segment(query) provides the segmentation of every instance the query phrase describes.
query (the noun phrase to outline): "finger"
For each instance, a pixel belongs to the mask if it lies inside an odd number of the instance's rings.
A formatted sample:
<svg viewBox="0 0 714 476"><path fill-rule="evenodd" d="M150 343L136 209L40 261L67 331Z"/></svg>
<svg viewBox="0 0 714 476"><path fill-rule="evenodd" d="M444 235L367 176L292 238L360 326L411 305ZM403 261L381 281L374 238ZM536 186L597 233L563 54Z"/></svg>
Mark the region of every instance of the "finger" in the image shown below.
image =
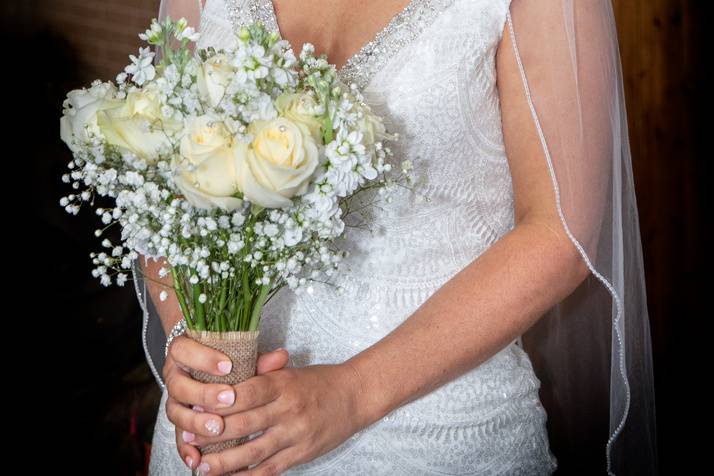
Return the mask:
<svg viewBox="0 0 714 476"><path fill-rule="evenodd" d="M259 354L256 366L256 373L259 375L285 367L289 360L287 349L281 348L282 349L277 349L271 352Z"/></svg>
<svg viewBox="0 0 714 476"><path fill-rule="evenodd" d="M200 436L217 436L221 434L225 427L223 417L209 412L199 412L187 407L169 396L166 401L166 411L167 417L171 423L180 428L189 434L180 433L180 436L185 443L193 443Z"/></svg>
<svg viewBox="0 0 714 476"><path fill-rule="evenodd" d="M250 410L231 414L223 417L224 425L224 430L219 436L212 436L196 435L192 443L200 447L210 444L251 435L266 430L277 423L276 416L276 412L270 404Z"/></svg>
<svg viewBox="0 0 714 476"><path fill-rule="evenodd" d="M203 456L202 461L204 468L210 471L208 474L223 474L233 471L248 470L248 466L260 463L268 459L285 448L288 445L279 438L280 432L271 431L267 431L262 434L238 446L215 453L211 453ZM280 473L278 472L264 474L271 474L276 475Z"/></svg>
<svg viewBox="0 0 714 476"><path fill-rule="evenodd" d="M192 405L198 405L202 407L210 409L227 408L231 407L235 401L236 396L234 387L230 384L216 383L205 383L195 380L187 373L179 369L175 369L169 373L168 378L165 383L169 396L187 406Z"/></svg>
<svg viewBox="0 0 714 476"><path fill-rule="evenodd" d="M227 413L221 413L224 414L242 412L260 407L268 404L277 399L280 394L280 390L276 384L276 380L269 375L256 375L234 385L235 395L235 402L230 407Z"/></svg>
<svg viewBox="0 0 714 476"><path fill-rule="evenodd" d="M200 370L218 376L222 376L230 373L232 365L230 357L221 352L184 335L181 335L173 339L169 348L169 353L176 363L196 370Z"/></svg>
<svg viewBox="0 0 714 476"><path fill-rule="evenodd" d="M175 372L183 373L188 376L188 369L176 363L176 361L172 358L170 352L166 357L162 371L163 380L166 384L172 377L172 373Z"/></svg>
<svg viewBox="0 0 714 476"><path fill-rule="evenodd" d="M186 442L183 437L184 431L181 427L176 427L175 433L177 450L182 460L183 460L187 467L193 470L201 463L201 458L202 456L200 450L196 447Z"/></svg>
<svg viewBox="0 0 714 476"><path fill-rule="evenodd" d="M188 407L195 405L205 408L209 411L213 411L224 408L230 408L235 401L236 397L235 390L231 384L225 383L204 383L194 379L185 372L176 370L170 375L170 379L165 382L168 394L173 398Z"/></svg>
<svg viewBox="0 0 714 476"><path fill-rule="evenodd" d="M232 473L231 476L266 476L281 475L285 471L291 467L302 463L299 459L299 454L295 447L289 447L279 451L256 466L252 468L247 469Z"/></svg>

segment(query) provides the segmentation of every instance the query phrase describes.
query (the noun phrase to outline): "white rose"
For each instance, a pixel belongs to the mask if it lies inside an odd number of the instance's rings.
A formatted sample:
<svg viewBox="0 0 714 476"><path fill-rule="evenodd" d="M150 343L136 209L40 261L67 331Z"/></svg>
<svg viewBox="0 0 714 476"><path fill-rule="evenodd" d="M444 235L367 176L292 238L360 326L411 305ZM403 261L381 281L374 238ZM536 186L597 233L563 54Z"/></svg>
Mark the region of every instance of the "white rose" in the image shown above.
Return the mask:
<svg viewBox="0 0 714 476"><path fill-rule="evenodd" d="M209 103L212 107L216 107L223 97L232 77L236 72L235 68L230 64L230 60L225 54L219 53L209 58L200 66L197 76L197 85L200 93L203 100Z"/></svg>
<svg viewBox="0 0 714 476"><path fill-rule="evenodd" d="M207 209L218 207L230 211L242 206L242 200L234 196L238 192L232 136L223 123L208 114L188 120L186 128L187 133L182 139L180 145L180 155L174 157L172 165L175 172L174 181L189 203L198 208ZM246 144L237 145L245 148Z"/></svg>
<svg viewBox="0 0 714 476"><path fill-rule="evenodd" d="M245 197L252 202L267 208L283 208L293 205L290 197L303 194L307 191L310 179L319 162L318 147L308 129L282 116L270 121L259 121L251 124L250 129L254 136L253 142L244 148L235 147L236 168L238 173L238 184Z"/></svg>
<svg viewBox="0 0 714 476"><path fill-rule="evenodd" d="M153 82L149 86L129 92L123 106L99 112L97 117L98 125L107 142L113 145L128 149L146 161L154 161L160 152L168 150L172 146L170 136L180 129L180 123L173 119L164 117L161 111L161 103Z"/></svg>
<svg viewBox="0 0 714 476"><path fill-rule="evenodd" d="M78 89L69 92L63 104L64 108L63 115L60 119L60 137L74 153L80 148L73 140L85 141L89 139L88 133L99 134L100 132L97 126L97 113L103 110L118 107L122 104L121 100L115 99L116 87L110 83L101 83L89 89Z"/></svg>
<svg viewBox="0 0 714 476"><path fill-rule="evenodd" d="M385 127L381 119L375 115L368 108L363 110L363 117L357 121L357 125L364 137L364 144L372 144L385 139L394 139L393 135L387 134Z"/></svg>
<svg viewBox="0 0 714 476"><path fill-rule="evenodd" d="M305 127L309 132L315 141L320 141L321 131L321 119L319 116L318 105L312 96L308 94L290 93L283 93L276 98L275 103L275 107L281 116L285 117L295 123Z"/></svg>

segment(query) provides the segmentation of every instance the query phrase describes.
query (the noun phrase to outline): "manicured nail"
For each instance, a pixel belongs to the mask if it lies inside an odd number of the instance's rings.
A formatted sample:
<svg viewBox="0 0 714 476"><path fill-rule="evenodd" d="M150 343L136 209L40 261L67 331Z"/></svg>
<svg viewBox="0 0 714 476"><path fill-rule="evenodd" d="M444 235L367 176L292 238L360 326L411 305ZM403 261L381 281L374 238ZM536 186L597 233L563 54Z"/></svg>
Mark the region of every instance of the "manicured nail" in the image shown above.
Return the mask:
<svg viewBox="0 0 714 476"><path fill-rule="evenodd" d="M232 366L232 362L230 361L220 361L218 364L218 369L220 373L226 374L230 373Z"/></svg>
<svg viewBox="0 0 714 476"><path fill-rule="evenodd" d="M195 438L195 434L192 433L184 430L182 434L183 440L187 443L193 441Z"/></svg>
<svg viewBox="0 0 714 476"><path fill-rule="evenodd" d="M220 430L220 425L218 421L214 419L211 419L206 421L205 426L209 432L214 433L212 434L218 435L218 434Z"/></svg>
<svg viewBox="0 0 714 476"><path fill-rule="evenodd" d="M187 465L190 469L193 469L193 460L191 456L187 456L185 459L185 461Z"/></svg>
<svg viewBox="0 0 714 476"><path fill-rule="evenodd" d="M207 463L203 462L198 466L197 470L199 471L199 474L203 475L207 474L210 470L210 466Z"/></svg>
<svg viewBox="0 0 714 476"><path fill-rule="evenodd" d="M274 350L276 351L280 351L284 350L287 351L287 349L283 347L281 347Z"/></svg>
<svg viewBox="0 0 714 476"><path fill-rule="evenodd" d="M199 412L203 412L205 411L204 407L203 407L199 405L193 405L192 409L195 411Z"/></svg>
<svg viewBox="0 0 714 476"><path fill-rule="evenodd" d="M229 406L233 404L235 400L235 394L233 390L227 390L219 393L217 399L218 397L218 401Z"/></svg>

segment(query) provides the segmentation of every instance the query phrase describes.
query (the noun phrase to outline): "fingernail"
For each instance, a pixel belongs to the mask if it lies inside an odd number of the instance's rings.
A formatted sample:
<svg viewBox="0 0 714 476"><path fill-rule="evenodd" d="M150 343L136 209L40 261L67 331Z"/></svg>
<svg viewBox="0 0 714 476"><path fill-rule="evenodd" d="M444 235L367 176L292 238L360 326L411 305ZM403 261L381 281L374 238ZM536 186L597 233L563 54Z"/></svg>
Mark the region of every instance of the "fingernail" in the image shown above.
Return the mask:
<svg viewBox="0 0 714 476"><path fill-rule="evenodd" d="M206 421L205 426L209 432L210 432L216 435L219 433L220 429L220 425L218 421L214 419L211 419Z"/></svg>
<svg viewBox="0 0 714 476"><path fill-rule="evenodd" d="M192 409L195 411L199 412L203 412L205 411L204 407L203 407L199 405L193 405Z"/></svg>
<svg viewBox="0 0 714 476"><path fill-rule="evenodd" d="M195 438L195 434L192 433L184 430L182 434L182 435L184 442L188 442L186 443L193 441Z"/></svg>
<svg viewBox="0 0 714 476"><path fill-rule="evenodd" d="M190 469L193 469L193 460L191 456L187 456L185 459L185 461L187 465Z"/></svg>
<svg viewBox="0 0 714 476"><path fill-rule="evenodd" d="M234 403L235 399L235 394L233 390L225 390L227 391L223 391L218 394L218 401L227 405L231 405Z"/></svg>
<svg viewBox="0 0 714 476"><path fill-rule="evenodd" d="M279 351L283 350L287 351L287 349L283 347L282 347L275 349L275 351Z"/></svg>
<svg viewBox="0 0 714 476"><path fill-rule="evenodd" d="M197 468L200 472L200 473L205 475L206 473L210 471L210 467L207 463L203 462Z"/></svg>
<svg viewBox="0 0 714 476"><path fill-rule="evenodd" d="M220 361L218 364L218 369L220 373L226 374L230 373L232 366L232 362L230 361Z"/></svg>

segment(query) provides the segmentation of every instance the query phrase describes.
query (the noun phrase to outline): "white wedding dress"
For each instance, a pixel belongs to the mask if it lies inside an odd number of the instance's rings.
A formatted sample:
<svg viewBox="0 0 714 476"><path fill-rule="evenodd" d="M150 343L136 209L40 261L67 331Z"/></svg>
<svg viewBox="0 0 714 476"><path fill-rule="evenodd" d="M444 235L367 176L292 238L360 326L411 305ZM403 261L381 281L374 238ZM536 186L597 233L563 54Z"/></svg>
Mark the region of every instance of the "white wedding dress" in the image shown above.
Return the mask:
<svg viewBox="0 0 714 476"><path fill-rule="evenodd" d="M352 253L344 263L345 273L332 281L345 287L345 294L336 294L332 286L316 283L312 294L295 295L286 286L266 304L260 327L259 351L266 352L282 346L290 352L289 366L342 362L381 339L411 315L436 290L514 227L513 190L503 142L495 69L495 51L504 30L509 0L414 0L352 58L338 74L362 87L367 101L401 137L393 148L396 157L409 158L422 182L416 189L432 199L424 202L407 189L400 189L393 202L374 209L369 230L348 226L342 245ZM306 464L293 467L284 474L293 475L544 475L553 473L558 463L549 446L545 411L539 398L540 381L518 339L477 367L428 394L397 409L326 454ZM201 21L198 48L227 46L239 25L261 19L269 28L278 29L271 0L207 0ZM166 418L164 393L158 410L149 469L152 476L191 475L176 450L174 425Z"/></svg>

